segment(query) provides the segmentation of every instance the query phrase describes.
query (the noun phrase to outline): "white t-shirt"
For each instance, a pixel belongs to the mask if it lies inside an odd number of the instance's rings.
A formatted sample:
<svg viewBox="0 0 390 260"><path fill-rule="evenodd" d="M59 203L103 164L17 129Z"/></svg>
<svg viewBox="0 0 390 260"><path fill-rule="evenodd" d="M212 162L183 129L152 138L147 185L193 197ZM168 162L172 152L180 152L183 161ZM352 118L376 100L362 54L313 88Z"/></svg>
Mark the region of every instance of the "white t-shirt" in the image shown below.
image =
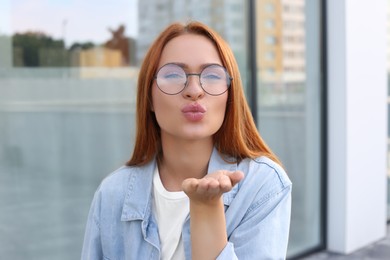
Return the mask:
<svg viewBox="0 0 390 260"><path fill-rule="evenodd" d="M156 167L153 180L153 190L154 196L153 209L158 226L161 249L161 260L181 260L185 259L184 247L182 239L182 228L186 218L189 213L189 198L183 191L177 192L170 192L166 190L161 181L158 169L158 167Z"/></svg>

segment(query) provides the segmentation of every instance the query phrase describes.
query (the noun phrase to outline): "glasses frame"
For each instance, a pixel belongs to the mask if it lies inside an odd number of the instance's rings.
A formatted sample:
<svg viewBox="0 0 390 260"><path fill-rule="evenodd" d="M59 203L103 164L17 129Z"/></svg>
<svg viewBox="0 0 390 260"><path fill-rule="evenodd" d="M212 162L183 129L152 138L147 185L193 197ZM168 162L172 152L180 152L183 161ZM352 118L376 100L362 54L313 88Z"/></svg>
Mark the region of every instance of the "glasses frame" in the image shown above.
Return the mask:
<svg viewBox="0 0 390 260"><path fill-rule="evenodd" d="M212 96L219 96L225 93L230 88L231 84L231 82L233 79L228 72L226 68L218 64L210 64L204 67L200 72L201 73L186 73L184 69L179 65L175 63L167 63L162 66L158 69L156 74L154 77L155 81L156 79L156 84L160 91L168 95L176 95L180 93L187 87L188 83L188 77L191 76L198 76L199 82L199 84L204 92ZM168 93L161 89L157 81L157 76L160 70L166 66L168 66L169 65L174 65L182 69L183 71L186 76L186 80L181 90L175 93ZM223 69L226 75L227 82L227 86L226 90L221 93L217 94L212 94L205 90L202 84L201 79L201 75L205 69L206 69L212 66L217 66Z"/></svg>

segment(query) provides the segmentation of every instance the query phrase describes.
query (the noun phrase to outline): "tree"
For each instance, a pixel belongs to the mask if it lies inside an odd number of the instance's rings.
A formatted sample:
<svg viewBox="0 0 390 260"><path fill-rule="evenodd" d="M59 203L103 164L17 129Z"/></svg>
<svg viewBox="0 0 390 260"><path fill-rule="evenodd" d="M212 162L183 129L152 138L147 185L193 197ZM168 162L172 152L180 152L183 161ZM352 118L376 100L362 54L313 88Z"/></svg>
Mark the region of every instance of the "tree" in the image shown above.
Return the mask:
<svg viewBox="0 0 390 260"><path fill-rule="evenodd" d="M39 50L50 49L65 50L65 48L63 40L56 40L49 36L41 32L28 31L24 33L17 33L13 35L13 48L19 52L21 56L22 61L17 63L14 59L14 65L17 66L35 67L40 66Z"/></svg>

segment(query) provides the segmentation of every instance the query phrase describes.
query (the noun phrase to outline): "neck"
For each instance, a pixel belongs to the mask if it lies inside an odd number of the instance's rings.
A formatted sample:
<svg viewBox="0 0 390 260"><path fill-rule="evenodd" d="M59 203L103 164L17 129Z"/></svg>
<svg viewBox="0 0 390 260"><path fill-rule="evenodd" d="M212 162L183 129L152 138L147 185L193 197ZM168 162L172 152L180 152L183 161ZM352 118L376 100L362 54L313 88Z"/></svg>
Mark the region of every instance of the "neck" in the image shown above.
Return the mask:
<svg viewBox="0 0 390 260"><path fill-rule="evenodd" d="M162 138L162 156L159 165L160 178L165 188L170 191L182 191L181 185L183 181L188 178L201 178L206 175L209 161L213 148L212 138L202 140L190 141L179 141L175 140L174 142L167 140L167 138Z"/></svg>

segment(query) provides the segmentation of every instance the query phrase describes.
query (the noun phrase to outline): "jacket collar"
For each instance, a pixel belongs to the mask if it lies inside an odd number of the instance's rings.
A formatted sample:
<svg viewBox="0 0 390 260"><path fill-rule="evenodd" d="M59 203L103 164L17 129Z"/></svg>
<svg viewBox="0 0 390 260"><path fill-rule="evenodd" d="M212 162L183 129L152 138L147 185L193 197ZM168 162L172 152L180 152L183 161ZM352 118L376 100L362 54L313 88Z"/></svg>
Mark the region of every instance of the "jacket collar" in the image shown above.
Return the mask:
<svg viewBox="0 0 390 260"><path fill-rule="evenodd" d="M127 221L144 219L150 215L153 196L152 195L152 187L154 170L157 166L156 158L144 166L132 168L129 178L128 187L125 196L123 208L122 210L121 221ZM221 154L214 148L209 162L208 173L212 173L218 170L237 171L237 164L233 158ZM238 190L238 184L231 191L223 195L224 204L228 207Z"/></svg>
<svg viewBox="0 0 390 260"><path fill-rule="evenodd" d="M128 187L125 196L124 203L122 211L121 220L126 221L145 219L145 216L149 215L151 210L152 201L152 194L153 174L156 166L157 166L155 158L152 161L145 165L138 167L137 166L131 169L129 179Z"/></svg>

